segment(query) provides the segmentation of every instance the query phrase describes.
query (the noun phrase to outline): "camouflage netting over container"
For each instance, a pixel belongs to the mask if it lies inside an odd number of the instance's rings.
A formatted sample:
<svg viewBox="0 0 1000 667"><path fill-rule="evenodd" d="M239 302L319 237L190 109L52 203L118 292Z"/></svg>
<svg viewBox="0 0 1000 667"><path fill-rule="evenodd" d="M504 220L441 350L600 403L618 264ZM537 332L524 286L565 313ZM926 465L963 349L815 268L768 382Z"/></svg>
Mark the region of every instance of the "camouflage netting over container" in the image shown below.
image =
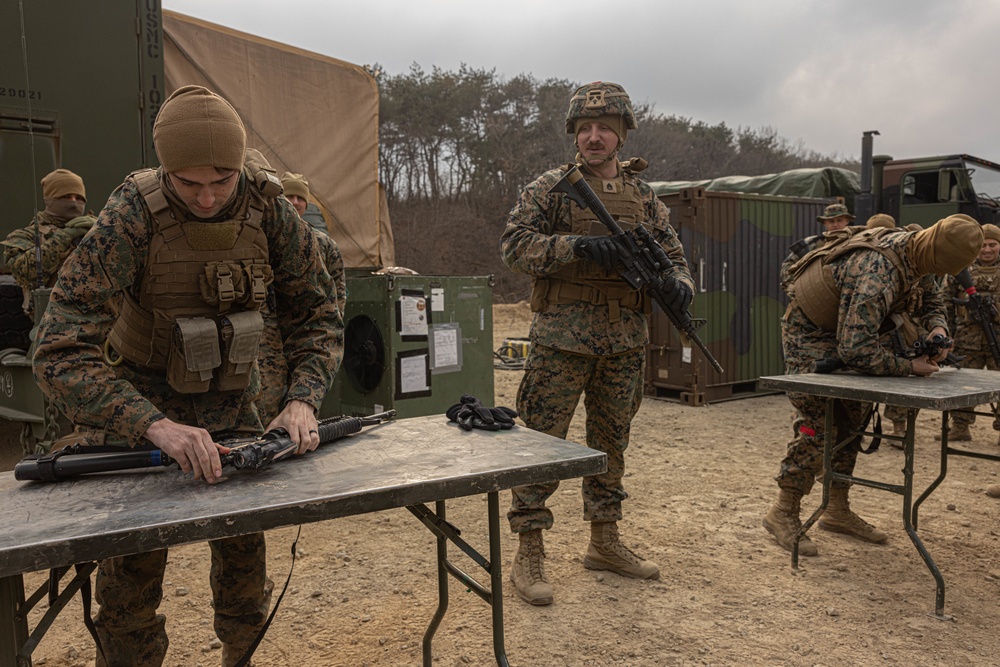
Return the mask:
<svg viewBox="0 0 1000 667"><path fill-rule="evenodd" d="M802 168L779 173L751 177L743 176L730 176L707 180L689 181L650 182L657 196L673 194L687 188L698 187L713 191L816 198L843 197L849 209L854 211L854 196L860 192L860 176L855 172L839 168Z"/></svg>

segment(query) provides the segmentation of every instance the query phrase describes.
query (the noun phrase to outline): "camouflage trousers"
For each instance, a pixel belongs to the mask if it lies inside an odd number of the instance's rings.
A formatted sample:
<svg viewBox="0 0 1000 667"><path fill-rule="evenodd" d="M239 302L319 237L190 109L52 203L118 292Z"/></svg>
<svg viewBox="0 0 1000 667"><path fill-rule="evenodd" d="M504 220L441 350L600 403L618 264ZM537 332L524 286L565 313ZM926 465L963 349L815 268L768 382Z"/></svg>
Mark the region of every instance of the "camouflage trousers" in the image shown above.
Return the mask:
<svg viewBox="0 0 1000 667"><path fill-rule="evenodd" d="M273 311L269 309L264 311L264 326L261 337L258 359L258 364L260 376L261 394L255 402L264 428L279 414L283 406L288 382L288 368L277 318Z"/></svg>
<svg viewBox="0 0 1000 667"><path fill-rule="evenodd" d="M972 350L959 348L954 351L956 355L965 358L961 363L963 368L978 369L987 368L985 369L996 371L998 367L991 353L987 350ZM953 412L949 415L956 425L964 424L968 426L976 422L976 415L958 412ZM1000 431L1000 417L994 416L993 428Z"/></svg>
<svg viewBox="0 0 1000 667"><path fill-rule="evenodd" d="M99 563L96 579L95 596L101 607L95 620L104 660L98 656L97 667L157 667L163 663L169 643L165 629L165 616L155 613L162 599L162 586L168 551L162 550L108 559ZM211 557L210 581L213 594L214 628L219 639L241 655L258 634L267 616L273 584L266 575L266 546L263 532L210 541Z"/></svg>
<svg viewBox="0 0 1000 667"><path fill-rule="evenodd" d="M791 392L787 396L797 412L793 421L793 439L789 442L776 479L779 487L805 495L810 492L817 476L822 474L827 398L806 394ZM792 308L782 321L782 339L786 370L790 374L806 373L811 371L815 362L822 359L837 358L837 342L835 334L816 328L798 308ZM843 440L851 430L859 428L871 403L839 399L834 402L834 423L836 442ZM832 468L836 473L853 474L861 438L857 438L833 454ZM835 482L834 486L847 486L842 482Z"/></svg>
<svg viewBox="0 0 1000 667"><path fill-rule="evenodd" d="M583 478L582 489L585 521L616 521L622 518L621 502L628 496L622 483L624 472L624 453L628 445L631 422L641 403L644 374L645 348L637 348L615 356L585 356L534 345L526 361L525 373L518 391L517 408L527 427L564 439L582 393L586 412L586 443L588 447L606 453L608 457L607 473ZM558 488L558 482L512 488L512 502L508 517L512 532L519 533L537 529L550 529L553 524L553 514L544 503Z"/></svg>

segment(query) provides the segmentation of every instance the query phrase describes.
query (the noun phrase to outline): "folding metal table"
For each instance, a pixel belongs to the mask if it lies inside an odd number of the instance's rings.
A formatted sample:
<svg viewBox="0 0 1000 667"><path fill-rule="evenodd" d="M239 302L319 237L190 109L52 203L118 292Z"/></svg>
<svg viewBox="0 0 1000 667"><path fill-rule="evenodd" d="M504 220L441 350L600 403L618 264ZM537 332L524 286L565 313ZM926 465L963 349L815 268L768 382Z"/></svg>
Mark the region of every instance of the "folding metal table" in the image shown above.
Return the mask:
<svg viewBox="0 0 1000 667"><path fill-rule="evenodd" d="M809 394L826 398L823 487L821 504L797 533L792 553L792 567L798 568L798 542L825 510L832 481L838 479L899 494L903 497L902 515L904 528L936 581L936 599L934 617L947 621L954 617L944 614L945 586L941 573L917 534L919 507L945 479L949 455L1000 461L1000 456L950 446L948 442L948 414L953 411L975 412L975 406L1000 401L1000 373L987 370L946 368L928 377L886 377L866 376L851 372L773 376L760 378L759 388ZM903 436L881 435L882 439L902 441L904 455L903 484L893 484L836 473L831 470L832 454L858 435L873 436L872 432L854 431L838 443L833 441L833 431L835 399L847 399L907 407L906 431ZM918 409L942 411L941 425L940 473L917 499L913 502L914 443L915 421Z"/></svg>
<svg viewBox="0 0 1000 667"><path fill-rule="evenodd" d="M463 431L440 415L393 421L257 471L233 471L224 482L209 485L173 468L103 474L50 483L15 481L11 472L0 474L0 495L4 500L0 521L0 664L31 667L30 653L61 609L90 576L96 560L218 538L406 506L436 537L439 603L423 639L423 665L431 665L431 640L448 607L448 575L455 577L492 607L493 643L497 664L507 665L503 632L501 538L498 492L516 486L600 474L606 470L606 454L522 427L500 432ZM486 558L460 537L460 530L446 520L446 499L487 493L489 552ZM483 586L448 559L448 541L456 545L489 575L489 585ZM54 570L48 582L25 600L23 572ZM30 634L27 614L47 594L51 606ZM75 564L77 573L61 592L57 591L59 576Z"/></svg>

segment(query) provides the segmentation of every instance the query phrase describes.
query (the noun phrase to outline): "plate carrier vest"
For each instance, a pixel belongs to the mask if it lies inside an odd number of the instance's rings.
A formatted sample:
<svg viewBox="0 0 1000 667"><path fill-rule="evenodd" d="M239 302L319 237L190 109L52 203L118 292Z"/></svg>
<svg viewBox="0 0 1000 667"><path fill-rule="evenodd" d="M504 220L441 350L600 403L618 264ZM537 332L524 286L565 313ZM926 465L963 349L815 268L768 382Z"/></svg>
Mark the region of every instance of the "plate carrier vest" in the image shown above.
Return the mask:
<svg viewBox="0 0 1000 667"><path fill-rule="evenodd" d="M532 312L539 312L554 304L567 304L581 301L596 305L608 305L610 323L620 322L620 309L624 308L647 313L651 312L651 303L643 292L634 289L615 271L606 271L594 262L576 261L568 264L551 274L533 279L530 304ZM581 172L588 183L604 204L608 211L626 233L645 219L645 208L637 186L633 179L622 176L607 180ZM571 230L557 231L556 235L609 236L610 232L589 208L582 208L570 202ZM645 166L645 161L638 161L639 169L631 169L628 162L621 164L622 173L631 175ZM565 165L562 170L567 171L574 165Z"/></svg>
<svg viewBox="0 0 1000 667"><path fill-rule="evenodd" d="M150 370L165 370L170 386L182 394L203 393L212 388L218 391L242 390L248 386L258 354L263 322L260 310L267 297L267 289L273 280L266 236L261 226L265 210L273 205L273 188L261 187L248 170L253 168L251 152L247 154L248 188L232 219L216 222L178 221L155 170L136 171L128 177L136 186L153 218L147 263L142 274L137 295L125 290L120 314L109 335L109 343L124 359Z"/></svg>

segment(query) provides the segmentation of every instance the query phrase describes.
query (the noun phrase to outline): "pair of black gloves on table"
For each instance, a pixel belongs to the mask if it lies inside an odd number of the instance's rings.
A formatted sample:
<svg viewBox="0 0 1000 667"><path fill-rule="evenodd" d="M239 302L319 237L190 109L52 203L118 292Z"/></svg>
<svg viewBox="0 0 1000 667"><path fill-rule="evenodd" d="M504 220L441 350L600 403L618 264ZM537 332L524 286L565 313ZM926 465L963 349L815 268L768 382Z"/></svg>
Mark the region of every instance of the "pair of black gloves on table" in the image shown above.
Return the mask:
<svg viewBox="0 0 1000 667"><path fill-rule="evenodd" d="M455 422L464 430L470 431L474 428L491 431L506 430L510 429L515 425L514 418L518 416L518 412L505 406L491 407L484 406L478 398L464 393L460 398L460 402L447 409L446 415L450 421Z"/></svg>
<svg viewBox="0 0 1000 667"><path fill-rule="evenodd" d="M610 236L582 236L575 241L573 247L574 254L578 257L594 262L609 272L615 271L619 261L619 255L617 246ZM676 313L686 313L692 299L691 289L685 284L671 277L664 277L662 290L668 304Z"/></svg>

